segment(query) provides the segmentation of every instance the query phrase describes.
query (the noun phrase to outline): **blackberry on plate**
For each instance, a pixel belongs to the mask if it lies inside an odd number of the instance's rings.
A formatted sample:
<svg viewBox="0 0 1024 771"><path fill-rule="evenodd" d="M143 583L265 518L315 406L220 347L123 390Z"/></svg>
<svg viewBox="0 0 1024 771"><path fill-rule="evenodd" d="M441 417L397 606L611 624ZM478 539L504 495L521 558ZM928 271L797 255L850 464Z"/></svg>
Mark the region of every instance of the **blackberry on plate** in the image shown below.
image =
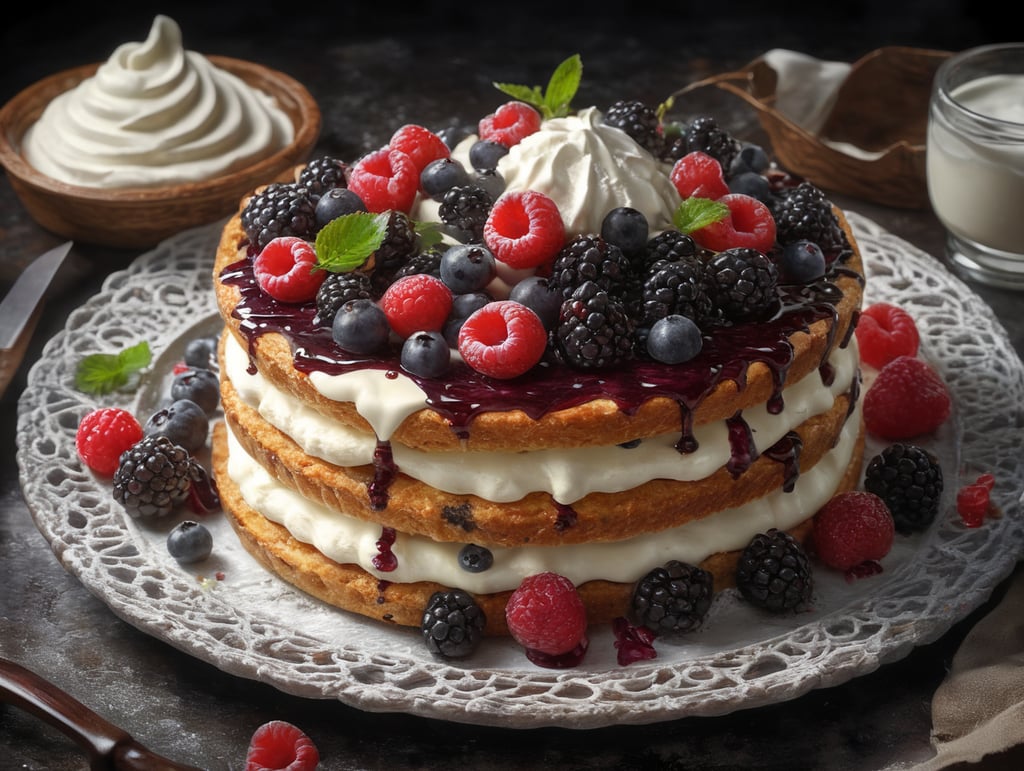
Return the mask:
<svg viewBox="0 0 1024 771"><path fill-rule="evenodd" d="M631 359L634 351L633 324L621 302L616 300L593 281L584 281L562 305L558 325L550 332L550 344L556 358L571 367L581 369L593 369L609 367Z"/></svg>
<svg viewBox="0 0 1024 771"><path fill-rule="evenodd" d="M466 591L456 589L451 591L436 592L432 595L424 611L421 622L421 632L426 646L432 653L445 658L459 658L467 656L474 652L482 640L486 619L484 612Z"/></svg>
<svg viewBox="0 0 1024 771"><path fill-rule="evenodd" d="M670 314L685 316L698 323L709 317L712 310L712 303L708 288L705 264L693 256L669 262L656 262L643 284L642 291L643 310L641 323L648 326Z"/></svg>
<svg viewBox="0 0 1024 771"><path fill-rule="evenodd" d="M297 180L298 185L307 189L311 197L316 201L329 190L336 188L345 188L347 184L346 173L349 166L341 160L328 156L323 156L312 160L302 169Z"/></svg>
<svg viewBox="0 0 1024 771"><path fill-rule="evenodd" d="M588 281L593 282L602 289L612 294L619 294L626 289L631 271L630 262L620 248L597 236L581 234L565 245L556 256L552 268L550 279L552 286L560 291L564 298L569 298L581 284Z"/></svg>
<svg viewBox="0 0 1024 771"><path fill-rule="evenodd" d="M341 306L350 300L359 299L372 299L370 276L361 272L353 271L343 273L329 272L319 288L315 299L317 311L312 322L317 325L332 326L334 318Z"/></svg>
<svg viewBox="0 0 1024 771"><path fill-rule="evenodd" d="M779 191L773 199L770 208L776 224L776 240L783 246L796 240L809 240L817 243L827 255L847 247L847 241L829 201L822 190L809 182L803 181L796 186Z"/></svg>
<svg viewBox="0 0 1024 771"><path fill-rule="evenodd" d="M813 590L813 580L809 559L803 547L788 533L773 528L765 533L757 534L743 550L737 566L736 585L743 597L753 605L774 612L801 609L809 605Z"/></svg>
<svg viewBox="0 0 1024 771"><path fill-rule="evenodd" d="M122 454L113 479L113 497L133 517L164 517L187 498L192 483L200 474L197 464L188 451L162 435L150 435L145 437Z"/></svg>
<svg viewBox="0 0 1024 771"><path fill-rule="evenodd" d="M494 201L491 195L484 188L472 185L464 185L451 187L444 195L438 210L438 214L442 222L475 242L482 241L483 228Z"/></svg>
<svg viewBox="0 0 1024 771"><path fill-rule="evenodd" d="M685 135L687 152L701 151L717 159L721 165L722 169L729 169L741 148L740 143L727 131L719 126L716 119L710 116L699 116L690 122Z"/></svg>
<svg viewBox="0 0 1024 771"><path fill-rule="evenodd" d="M777 293L778 271L774 263L764 254L755 249L747 247L736 247L719 252L707 265L708 287L715 308L729 320L740 321L766 318L777 309L779 302Z"/></svg>
<svg viewBox="0 0 1024 771"><path fill-rule="evenodd" d="M662 633L694 631L701 626L711 606L713 595L713 578L712 574L696 566L676 560L671 560L647 573L635 586L631 604L631 609L636 620L655 632Z"/></svg>
<svg viewBox="0 0 1024 771"><path fill-rule="evenodd" d="M294 236L310 240L314 239L317 231L315 210L316 202L308 189L293 183L272 183L251 197L241 212L241 224L255 250L259 252L273 239L280 236Z"/></svg>
<svg viewBox="0 0 1024 771"><path fill-rule="evenodd" d="M924 530L931 524L937 514L944 485L942 470L935 456L919 446L894 442L869 461L865 471L864 488L882 499L888 506L898 532L907 535Z"/></svg>
<svg viewBox="0 0 1024 771"><path fill-rule="evenodd" d="M660 122L654 109L640 101L617 101L608 109L604 116L604 123L620 129L630 136L638 144L656 156L660 155L662 141L659 126Z"/></svg>

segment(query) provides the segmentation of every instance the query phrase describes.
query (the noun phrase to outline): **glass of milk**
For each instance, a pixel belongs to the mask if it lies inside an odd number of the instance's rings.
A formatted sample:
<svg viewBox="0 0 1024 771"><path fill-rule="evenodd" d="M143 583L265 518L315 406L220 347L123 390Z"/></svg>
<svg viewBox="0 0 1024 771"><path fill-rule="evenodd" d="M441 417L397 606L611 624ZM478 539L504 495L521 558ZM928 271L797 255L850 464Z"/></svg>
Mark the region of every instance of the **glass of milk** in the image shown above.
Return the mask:
<svg viewBox="0 0 1024 771"><path fill-rule="evenodd" d="M1024 290L1024 42L988 45L961 52L944 61L935 75L930 104L926 157L928 193L936 215L947 230L947 251L954 266L965 276L986 284Z"/></svg>

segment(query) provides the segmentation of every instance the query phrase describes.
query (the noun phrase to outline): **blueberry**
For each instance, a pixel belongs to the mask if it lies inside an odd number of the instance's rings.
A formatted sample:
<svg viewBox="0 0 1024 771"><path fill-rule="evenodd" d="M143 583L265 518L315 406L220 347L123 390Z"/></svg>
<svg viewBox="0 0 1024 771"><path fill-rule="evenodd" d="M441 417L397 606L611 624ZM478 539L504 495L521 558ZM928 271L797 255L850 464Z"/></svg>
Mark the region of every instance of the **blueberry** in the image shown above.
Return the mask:
<svg viewBox="0 0 1024 771"><path fill-rule="evenodd" d="M457 126L453 125L439 129L436 133L450 150L454 150L456 146L473 133L472 128L465 126Z"/></svg>
<svg viewBox="0 0 1024 771"><path fill-rule="evenodd" d="M429 197L440 200L448 190L455 186L466 186L471 184L469 174L460 162L450 157L433 160L424 168L420 175L420 188Z"/></svg>
<svg viewBox="0 0 1024 771"><path fill-rule="evenodd" d="M440 274L442 280L454 294L462 294L482 290L496 275L496 261L492 252L485 246L478 244L456 244L445 251L440 264Z"/></svg>
<svg viewBox="0 0 1024 771"><path fill-rule="evenodd" d="M203 525L195 521L187 520L178 524L169 532L166 543L168 551L179 563L192 563L204 560L212 554L213 540L210 531Z"/></svg>
<svg viewBox="0 0 1024 771"><path fill-rule="evenodd" d="M155 412L147 421L144 427L144 435L164 435L176 444L193 453L205 445L209 429L208 415L199 404L189 399L178 399L171 404Z"/></svg>
<svg viewBox="0 0 1024 771"><path fill-rule="evenodd" d="M769 166L770 160L762 147L753 143L745 143L734 158L727 173L732 176L747 172L763 173Z"/></svg>
<svg viewBox="0 0 1024 771"><path fill-rule="evenodd" d="M505 191L506 185L504 178L500 173L495 170L479 170L471 178L471 185L482 188L491 196L492 200L496 200Z"/></svg>
<svg viewBox="0 0 1024 771"><path fill-rule="evenodd" d="M321 228L338 217L353 213L367 211L365 204L355 192L346 188L338 188L330 189L322 195L315 206L314 215L317 227Z"/></svg>
<svg viewBox="0 0 1024 771"><path fill-rule="evenodd" d="M619 247L624 254L628 256L636 255L643 251L648 241L649 229L648 221L643 213L631 207L619 207L609 211L602 222L601 237L606 241Z"/></svg>
<svg viewBox="0 0 1024 771"><path fill-rule="evenodd" d="M679 314L671 314L657 320L651 327L646 342L648 353L655 359L666 364L677 364L687 362L699 354L703 344L700 330L693 320Z"/></svg>
<svg viewBox="0 0 1024 771"><path fill-rule="evenodd" d="M401 349L400 360L401 366L410 373L421 377L432 378L440 377L447 371L450 365L451 353L449 343L441 333L433 331L423 331L414 333L405 340Z"/></svg>
<svg viewBox="0 0 1024 771"><path fill-rule="evenodd" d="M781 280L785 283L802 284L812 282L825 275L826 263L822 249L813 241L802 239L785 245L782 250L780 264Z"/></svg>
<svg viewBox="0 0 1024 771"><path fill-rule="evenodd" d="M332 327L332 337L339 346L354 354L371 354L383 348L389 340L390 328L383 310L372 299L360 298L345 302L335 315Z"/></svg>
<svg viewBox="0 0 1024 771"><path fill-rule="evenodd" d="M479 140L472 145L469 151L469 160L474 169L481 170L491 170L495 169L499 160L509 152L509 148L497 142L486 140Z"/></svg>
<svg viewBox="0 0 1024 771"><path fill-rule="evenodd" d="M473 544L467 544L460 551L458 557L460 566L468 572L475 573L483 572L489 569L493 564L493 555L491 551L484 547Z"/></svg>
<svg viewBox="0 0 1024 771"><path fill-rule="evenodd" d="M756 199L767 205L772 201L772 192L767 178L756 172L750 171L745 171L729 179L728 185L730 192L736 194L743 194Z"/></svg>
<svg viewBox="0 0 1024 771"><path fill-rule="evenodd" d="M186 365L193 368L212 369L216 368L216 354L218 341L217 337L204 337L190 340L186 346L183 357Z"/></svg>
<svg viewBox="0 0 1024 771"><path fill-rule="evenodd" d="M220 399L219 382L217 375L209 369L195 368L189 368L176 375L171 383L170 394L172 400L189 400L197 404L208 416L213 414L217 408Z"/></svg>
<svg viewBox="0 0 1024 771"><path fill-rule="evenodd" d="M517 283L510 291L509 298L530 308L539 316L545 329L550 331L557 323L563 298L560 292L552 288L547 278L540 276L531 276Z"/></svg>

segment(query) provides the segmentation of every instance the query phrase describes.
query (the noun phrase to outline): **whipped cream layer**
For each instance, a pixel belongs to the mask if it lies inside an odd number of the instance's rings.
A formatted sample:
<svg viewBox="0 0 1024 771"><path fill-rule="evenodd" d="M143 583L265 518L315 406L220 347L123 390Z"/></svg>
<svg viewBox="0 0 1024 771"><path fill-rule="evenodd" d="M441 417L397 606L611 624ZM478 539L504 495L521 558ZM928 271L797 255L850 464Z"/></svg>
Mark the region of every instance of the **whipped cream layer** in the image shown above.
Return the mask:
<svg viewBox="0 0 1024 771"><path fill-rule="evenodd" d="M650 438L629 449L617 446L552 449L527 452L477 451L425 452L392 442L393 459L402 473L451 494L472 494L493 502L514 502L533 492L547 492L559 503L570 504L593 492L615 493L631 489L656 478L690 482L708 477L730 461L729 429L723 420L694 428L699 449L682 457L677 449L678 431ZM250 372L248 354L231 335L225 347L225 372L243 401L299 445L306 454L343 467L372 464L377 437L387 441L405 418L426 406L426 395L405 375L372 369L332 376L313 372L310 379L321 394L336 401L351 401L376 432L376 436L354 430L328 417L278 388L257 372ZM772 415L763 404L742 412L757 445L763 451L808 419L831 409L837 396L847 392L858 373L858 352L853 338L847 347L833 349L829 361L835 375L827 386L815 371L782 391L784 410Z"/></svg>
<svg viewBox="0 0 1024 771"><path fill-rule="evenodd" d="M158 15L145 42L121 44L93 76L55 98L25 135L22 150L27 161L41 173L73 185L101 188L147 187L209 179L267 157L289 143L295 131L289 118L267 94L251 87L235 75L217 67L200 54L183 49L180 27L169 17Z"/></svg>
<svg viewBox="0 0 1024 771"><path fill-rule="evenodd" d="M400 533L392 547L398 568L384 573L372 566L382 530L380 525L353 518L324 507L283 486L245 452L237 440L228 432L229 452L228 473L248 505L262 515L286 528L298 540L313 546L330 559L342 564L354 564L381 579L393 582L431 581L477 593L490 593L515 589L526 576L551 570L569 578L575 585L598 579L624 583L636 581L653 568L671 559L697 564L715 553L743 549L754 535L772 528L790 529L811 516L832 497L847 469L857 444L861 414L859 401L834 448L811 469L800 474L791 493L778 490L761 499L675 528L614 542L556 546L499 547L492 549L493 567L481 573L471 573L459 568L458 553L465 544L437 542L425 537Z"/></svg>
<svg viewBox="0 0 1024 771"><path fill-rule="evenodd" d="M498 161L497 170L505 180L507 191L533 190L546 194L557 204L569 235L600 234L602 221L608 212L617 207L632 207L645 215L653 233L671 226L673 212L682 200L667 174L667 168L622 130L603 124L600 110L590 107L573 116L544 120L540 129L515 145Z"/></svg>

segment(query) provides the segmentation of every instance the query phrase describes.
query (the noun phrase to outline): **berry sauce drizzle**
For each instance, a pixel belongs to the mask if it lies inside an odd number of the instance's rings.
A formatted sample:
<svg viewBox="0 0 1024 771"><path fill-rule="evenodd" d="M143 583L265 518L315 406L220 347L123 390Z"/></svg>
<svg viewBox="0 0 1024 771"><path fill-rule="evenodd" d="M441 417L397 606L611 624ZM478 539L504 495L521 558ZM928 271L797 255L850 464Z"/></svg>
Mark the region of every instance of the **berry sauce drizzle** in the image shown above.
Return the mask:
<svg viewBox="0 0 1024 771"><path fill-rule="evenodd" d="M381 536L375 544L379 553L373 557L372 562L374 568L382 572L393 572L398 566L398 559L391 549L397 538L397 531L393 528L383 526Z"/></svg>

